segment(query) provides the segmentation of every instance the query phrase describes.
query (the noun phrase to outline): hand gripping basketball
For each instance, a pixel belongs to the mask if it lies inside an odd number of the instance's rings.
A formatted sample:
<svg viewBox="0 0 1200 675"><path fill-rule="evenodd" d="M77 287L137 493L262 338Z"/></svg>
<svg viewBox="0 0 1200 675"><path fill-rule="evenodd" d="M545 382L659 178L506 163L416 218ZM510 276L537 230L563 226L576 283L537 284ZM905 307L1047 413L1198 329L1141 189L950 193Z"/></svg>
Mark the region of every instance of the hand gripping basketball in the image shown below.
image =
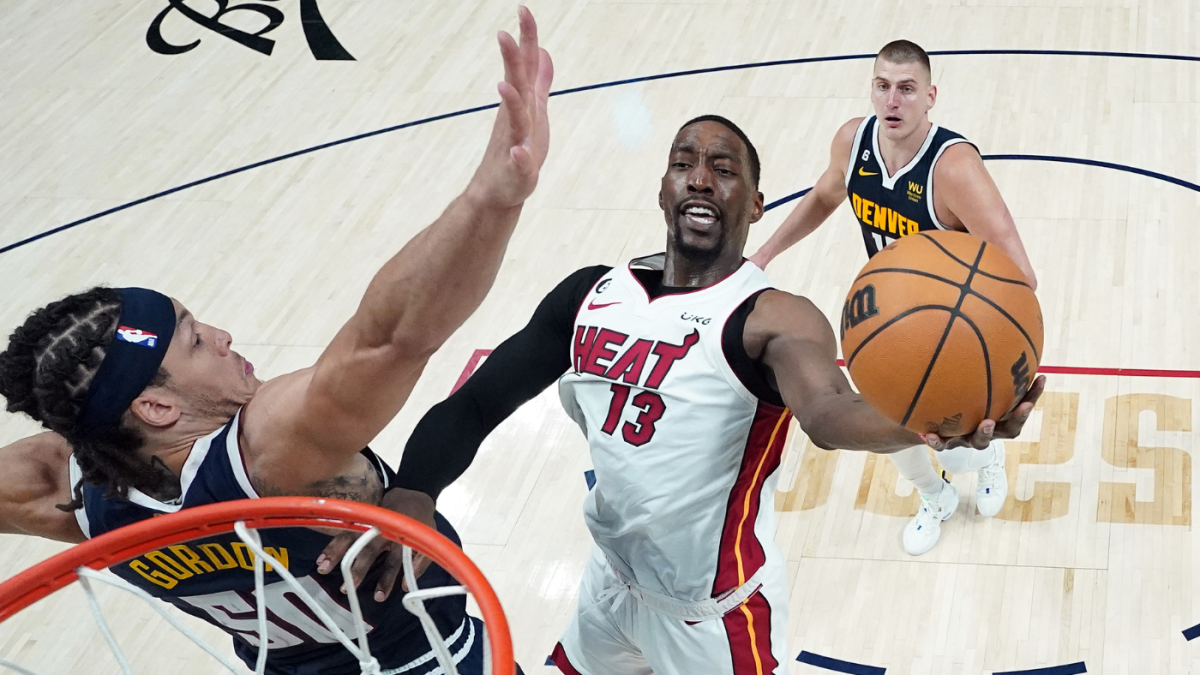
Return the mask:
<svg viewBox="0 0 1200 675"><path fill-rule="evenodd" d="M1000 250L969 234L956 232L921 232L895 241L871 259L858 276L846 299L841 324L843 354L850 374L864 399L886 416L914 433L943 438L971 435L971 444L1019 432L1040 390L1034 382L1042 351L1043 323L1038 301L1020 269Z"/></svg>
<svg viewBox="0 0 1200 675"><path fill-rule="evenodd" d="M958 447L970 446L980 450L987 448L994 439L1011 439L1019 436L1025 423L1032 412L1045 387L1045 376L1039 375L1023 398L1014 409L998 421L984 420L973 434L944 438L936 434L925 434L921 435L927 445L937 451Z"/></svg>

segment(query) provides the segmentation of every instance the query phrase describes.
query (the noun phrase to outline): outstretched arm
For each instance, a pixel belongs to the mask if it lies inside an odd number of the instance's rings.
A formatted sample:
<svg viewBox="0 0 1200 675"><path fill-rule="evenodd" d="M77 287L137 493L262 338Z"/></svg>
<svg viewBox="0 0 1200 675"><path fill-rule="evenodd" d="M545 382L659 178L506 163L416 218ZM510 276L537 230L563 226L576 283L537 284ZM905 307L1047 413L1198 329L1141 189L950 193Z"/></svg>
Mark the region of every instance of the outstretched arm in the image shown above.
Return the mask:
<svg viewBox="0 0 1200 675"><path fill-rule="evenodd" d="M856 131L862 118L856 118L844 124L838 131L832 143L830 153L830 164L809 193L802 198L795 208L768 240L749 260L763 269L777 256L810 234L825 221L846 197L845 176Z"/></svg>
<svg viewBox="0 0 1200 675"><path fill-rule="evenodd" d="M521 406L546 389L570 368L574 317L584 297L609 268L592 266L573 273L542 300L527 325L500 345L453 395L429 410L415 428L406 445L394 488L385 494L381 506L416 519L432 527L437 496L469 467L482 443L492 431ZM380 538L367 546L351 568L356 585L380 554L395 547ZM325 550L318 569L325 573L338 563L357 535L340 535ZM381 601L388 596L399 573L401 557L397 554L388 557L374 597ZM422 562L417 569L422 572L428 562Z"/></svg>
<svg viewBox="0 0 1200 675"><path fill-rule="evenodd" d="M69 543L84 542L85 537L73 513L56 508L73 500L68 460L72 450L65 439L51 431L23 439L0 449L0 533L9 533L34 535Z"/></svg>
<svg viewBox="0 0 1200 675"><path fill-rule="evenodd" d="M960 143L947 148L935 167L934 181L937 186L935 209L940 204L949 212L943 221L948 225L965 227L966 231L996 246L1010 257L1024 273L1033 289L1037 290L1037 279L1011 214L976 149L968 144Z"/></svg>
<svg viewBox="0 0 1200 675"><path fill-rule="evenodd" d="M358 308L311 369L267 383L247 408L243 427L253 471L282 491L296 490L347 470L357 453L391 421L408 398L428 359L479 305L492 284L526 198L532 193L548 150L547 100L553 74L549 55L538 46L537 29L529 10L520 8L521 44L504 32L498 36L506 74L498 89L502 100L483 159L465 191L453 201L438 220L418 234L374 276Z"/></svg>
<svg viewBox="0 0 1200 675"><path fill-rule="evenodd" d="M768 291L761 296L746 323L744 342L747 353L753 358L759 358L772 374L781 397L815 445L825 449L864 450L879 453L888 453L925 443L937 450L966 445L984 449L994 438L1014 438L1018 436L1044 387L1044 377L1039 377L1019 405L999 421L985 420L971 435L945 439L935 435L918 435L885 418L853 390L836 361L837 351L833 330L823 314L807 299L779 291Z"/></svg>
<svg viewBox="0 0 1200 675"><path fill-rule="evenodd" d="M886 419L853 390L837 363L837 344L832 328L825 317L809 300L780 291L768 291L761 296L747 321L744 336L747 353L753 358L760 358L773 375L780 395L812 442L823 449L863 450L880 453L888 453L924 443L923 438Z"/></svg>

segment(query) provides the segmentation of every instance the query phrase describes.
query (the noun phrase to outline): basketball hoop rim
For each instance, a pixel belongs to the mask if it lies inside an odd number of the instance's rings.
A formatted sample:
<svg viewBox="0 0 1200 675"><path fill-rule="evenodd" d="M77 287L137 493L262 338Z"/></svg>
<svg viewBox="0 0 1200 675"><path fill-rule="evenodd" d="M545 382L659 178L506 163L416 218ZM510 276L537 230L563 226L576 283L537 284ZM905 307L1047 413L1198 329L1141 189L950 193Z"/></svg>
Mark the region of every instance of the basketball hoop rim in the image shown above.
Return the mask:
<svg viewBox="0 0 1200 675"><path fill-rule="evenodd" d="M333 527L361 532L376 527L385 538L408 546L442 566L470 590L482 611L496 675L513 675L515 671L510 631L498 597L478 567L452 542L441 534L411 518L379 507L334 499L295 497L270 497L204 505L145 520L109 532L72 547L22 572L0 584L0 622L78 579L76 569L83 567L101 570L165 546L233 531L237 521L252 529L286 527Z"/></svg>

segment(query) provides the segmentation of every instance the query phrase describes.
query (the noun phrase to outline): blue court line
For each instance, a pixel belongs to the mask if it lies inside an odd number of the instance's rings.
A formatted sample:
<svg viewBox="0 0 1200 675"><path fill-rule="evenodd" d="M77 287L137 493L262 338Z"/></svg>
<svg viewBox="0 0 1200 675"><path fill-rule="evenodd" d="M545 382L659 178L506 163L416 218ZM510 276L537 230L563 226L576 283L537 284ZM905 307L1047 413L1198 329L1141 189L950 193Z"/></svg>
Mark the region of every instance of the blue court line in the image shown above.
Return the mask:
<svg viewBox="0 0 1200 675"><path fill-rule="evenodd" d="M1018 160L1054 162L1098 167L1112 169L1149 177L1177 185L1200 193L1200 185L1179 178L1153 171L1127 165L1097 160L1049 155L1015 154L994 154L981 156L984 161L997 160ZM766 205L763 211L768 211L799 198L811 191L811 187L778 199Z"/></svg>
<svg viewBox="0 0 1200 675"><path fill-rule="evenodd" d="M1193 640L1200 636L1200 624L1196 625L1182 631L1184 636L1187 641Z"/></svg>
<svg viewBox="0 0 1200 675"><path fill-rule="evenodd" d="M1077 663L1030 670L995 672L994 675L1079 675L1087 672L1086 667L1084 662Z"/></svg>
<svg viewBox="0 0 1200 675"><path fill-rule="evenodd" d="M496 108L499 103L492 103L412 121L332 141L263 160L174 187L56 227L0 248L1 254L141 204L250 170L321 150L412 127ZM551 92L549 96L559 96L624 85L686 76L779 66L870 59L875 58L876 54L854 54L766 61L686 70L610 81ZM932 56L1012 55L1053 56L1090 56L1196 62L1200 62L1200 56L1134 52L1116 52L1072 50L983 49L979 50L938 50L927 52ZM1150 171L1130 167L1125 169L1197 189L1194 184ZM802 196L802 191L774 202L767 208L772 208ZM1058 158L1045 161L1063 161L1073 163L1089 163L1093 160ZM1008 159L1042 157L1019 155L998 155L992 157ZM1122 167L1102 162L1094 162L1099 166Z"/></svg>
<svg viewBox="0 0 1200 675"><path fill-rule="evenodd" d="M802 651L797 657L797 661L828 670L853 675L884 675L885 668L854 663L828 657L806 651Z"/></svg>
<svg viewBox="0 0 1200 675"><path fill-rule="evenodd" d="M594 470L588 470L584 472L584 476L587 487L589 491L593 488L596 482L596 479Z"/></svg>

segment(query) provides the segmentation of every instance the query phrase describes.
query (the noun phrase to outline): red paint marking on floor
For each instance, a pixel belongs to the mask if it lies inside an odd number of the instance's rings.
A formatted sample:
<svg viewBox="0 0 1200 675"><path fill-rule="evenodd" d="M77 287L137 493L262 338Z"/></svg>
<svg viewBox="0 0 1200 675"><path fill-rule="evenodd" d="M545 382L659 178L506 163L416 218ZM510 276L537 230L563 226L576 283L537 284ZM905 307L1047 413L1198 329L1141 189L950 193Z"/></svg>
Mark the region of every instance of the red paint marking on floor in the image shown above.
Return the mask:
<svg viewBox="0 0 1200 675"><path fill-rule="evenodd" d="M1200 379L1200 370L1139 369L1124 368L1082 367L1044 365L1039 367L1037 373L1048 374L1132 377L1148 377ZM477 368L479 364L484 358L493 352L489 349L476 349L471 356L455 384L452 390L452 394L460 388ZM836 364L845 367L844 359L838 359Z"/></svg>
<svg viewBox="0 0 1200 675"><path fill-rule="evenodd" d="M1132 377L1154 377L1200 379L1200 371L1194 370L1173 370L1151 369L1117 368L1087 367L1057 366L1042 365L1038 369L1037 373L1049 374L1109 376ZM840 367L845 365L844 359L838 359L837 363Z"/></svg>

